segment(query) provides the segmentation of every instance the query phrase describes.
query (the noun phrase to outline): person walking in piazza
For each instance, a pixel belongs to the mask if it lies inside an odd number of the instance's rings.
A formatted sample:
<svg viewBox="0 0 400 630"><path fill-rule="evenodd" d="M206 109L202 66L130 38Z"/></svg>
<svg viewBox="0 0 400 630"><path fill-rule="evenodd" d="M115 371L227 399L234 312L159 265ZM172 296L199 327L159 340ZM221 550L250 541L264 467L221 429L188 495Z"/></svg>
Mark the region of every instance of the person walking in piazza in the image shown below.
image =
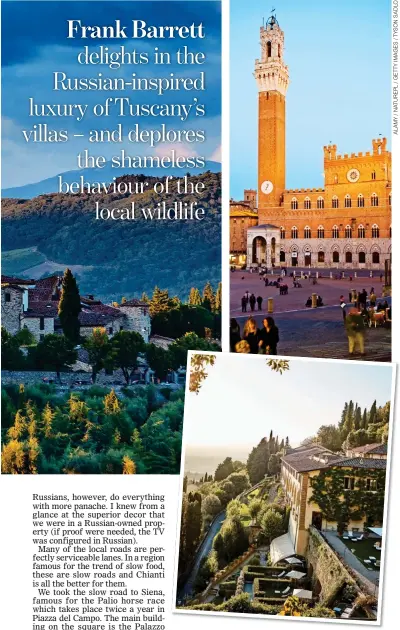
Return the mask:
<svg viewBox="0 0 400 630"><path fill-rule="evenodd" d="M249 299L251 311L253 312L255 307L256 302L256 298L254 294L255 293L252 293Z"/></svg>
<svg viewBox="0 0 400 630"><path fill-rule="evenodd" d="M356 308L352 307L346 317L345 323L347 336L348 336L349 351L349 355L353 356L357 345L362 356L365 356L365 336L363 318Z"/></svg>
<svg viewBox="0 0 400 630"><path fill-rule="evenodd" d="M370 305L371 307L375 307L376 305L376 300L377 298L373 287L372 286L369 298L370 300Z"/></svg>
<svg viewBox="0 0 400 630"><path fill-rule="evenodd" d="M343 295L341 295L340 298L340 306L342 310L343 318L344 322L346 319L346 303Z"/></svg>
<svg viewBox="0 0 400 630"><path fill-rule="evenodd" d="M248 301L246 296L244 295L241 299L242 312L247 312L247 303Z"/></svg>
<svg viewBox="0 0 400 630"><path fill-rule="evenodd" d="M259 295L257 298L257 300L258 310L261 311L262 309L262 304L263 300L262 296Z"/></svg>

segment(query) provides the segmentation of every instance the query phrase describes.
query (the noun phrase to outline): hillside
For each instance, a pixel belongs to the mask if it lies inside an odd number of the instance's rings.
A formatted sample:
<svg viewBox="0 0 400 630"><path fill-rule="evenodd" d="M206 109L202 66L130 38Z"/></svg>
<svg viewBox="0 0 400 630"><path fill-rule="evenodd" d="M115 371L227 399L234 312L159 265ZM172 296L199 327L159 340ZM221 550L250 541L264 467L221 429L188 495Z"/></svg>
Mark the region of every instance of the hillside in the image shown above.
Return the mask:
<svg viewBox="0 0 400 630"><path fill-rule="evenodd" d="M92 293L104 301L140 295L143 291L150 292L156 284L184 298L192 286L202 287L208 279L215 287L220 279L221 253L221 174L207 172L190 178L192 182L203 181L206 189L201 195L178 195L173 181L171 194L165 200L170 206L175 201L191 203L195 201L205 209L205 219L201 221L96 221L94 209L96 200L104 207L128 207L134 200L137 206L153 207L161 200L152 190L136 196L108 194L91 195L49 194L30 199L4 199L2 203L2 241L4 273L17 273L25 277L38 277L68 266L74 267L82 294ZM137 181L142 176L125 176L118 181ZM148 177L149 186L160 179Z"/></svg>
<svg viewBox="0 0 400 630"><path fill-rule="evenodd" d="M81 170L75 170L67 171L41 181L21 186L3 189L1 192L1 198L17 198L30 199L39 195L56 193L59 189L59 176L62 175L62 181L69 184L78 180L81 175L88 181L100 181L112 182L114 177L118 178L135 175L135 173L126 173L127 169L121 168L114 168L108 163L101 169L92 168ZM147 176L162 177L166 170L154 168L147 168L140 172ZM221 163L207 160L205 170L218 173L221 169ZM182 176L182 169L176 168L172 168L168 170L168 174L172 176ZM191 173L194 177L198 175L195 168Z"/></svg>

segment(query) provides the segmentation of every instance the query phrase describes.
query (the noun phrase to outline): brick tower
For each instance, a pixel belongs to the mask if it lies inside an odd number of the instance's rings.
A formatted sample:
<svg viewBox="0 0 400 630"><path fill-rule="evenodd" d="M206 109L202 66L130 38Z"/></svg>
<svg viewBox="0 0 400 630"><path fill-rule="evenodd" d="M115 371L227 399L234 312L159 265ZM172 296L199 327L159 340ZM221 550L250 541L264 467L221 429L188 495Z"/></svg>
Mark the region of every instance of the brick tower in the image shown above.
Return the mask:
<svg viewBox="0 0 400 630"><path fill-rule="evenodd" d="M285 100L289 79L288 68L283 62L284 42L284 33L280 28L275 16L273 14L260 29L261 49L261 59L256 59L254 75L256 79L259 93L258 162L258 207L262 214L262 209L280 206L285 186Z"/></svg>

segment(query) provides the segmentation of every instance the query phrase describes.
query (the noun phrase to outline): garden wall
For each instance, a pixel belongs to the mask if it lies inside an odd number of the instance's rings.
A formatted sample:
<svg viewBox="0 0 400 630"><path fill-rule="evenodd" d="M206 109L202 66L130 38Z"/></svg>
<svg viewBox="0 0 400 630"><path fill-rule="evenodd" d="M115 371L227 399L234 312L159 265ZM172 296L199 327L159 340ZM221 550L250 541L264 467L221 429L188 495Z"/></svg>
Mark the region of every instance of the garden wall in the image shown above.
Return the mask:
<svg viewBox="0 0 400 630"><path fill-rule="evenodd" d="M318 594L319 589L320 602L324 605L330 605L333 601L339 590L346 584L352 584L356 586L355 581L345 567L340 561L334 552L318 531L314 528L310 526L308 545L306 553L307 561L310 570L312 566L312 575L311 575L313 591Z"/></svg>

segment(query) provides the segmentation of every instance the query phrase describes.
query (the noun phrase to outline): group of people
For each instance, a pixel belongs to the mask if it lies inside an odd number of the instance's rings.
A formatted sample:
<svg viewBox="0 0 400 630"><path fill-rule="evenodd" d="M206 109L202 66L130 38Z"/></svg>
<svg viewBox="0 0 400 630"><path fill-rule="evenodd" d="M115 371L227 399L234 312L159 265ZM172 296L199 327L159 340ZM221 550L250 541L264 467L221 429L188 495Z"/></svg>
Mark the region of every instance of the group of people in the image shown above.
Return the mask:
<svg viewBox="0 0 400 630"><path fill-rule="evenodd" d="M268 316L263 319L263 327L259 329L256 321L253 317L249 317L244 326L242 336L240 327L236 319L231 319L230 324L230 346L231 352L241 353L277 355L277 346L279 342L279 331L275 323L273 318Z"/></svg>
<svg viewBox="0 0 400 630"><path fill-rule="evenodd" d="M247 312L247 307L250 306L250 310L254 313L256 303L257 303L258 309L260 312L262 309L263 298L259 295L257 298L253 292L250 296L248 290L243 296L241 300L242 312Z"/></svg>
<svg viewBox="0 0 400 630"><path fill-rule="evenodd" d="M320 307L324 306L322 297L319 295L317 295L316 306L319 307ZM305 306L309 308L312 307L312 296L309 296L307 300L306 301Z"/></svg>

